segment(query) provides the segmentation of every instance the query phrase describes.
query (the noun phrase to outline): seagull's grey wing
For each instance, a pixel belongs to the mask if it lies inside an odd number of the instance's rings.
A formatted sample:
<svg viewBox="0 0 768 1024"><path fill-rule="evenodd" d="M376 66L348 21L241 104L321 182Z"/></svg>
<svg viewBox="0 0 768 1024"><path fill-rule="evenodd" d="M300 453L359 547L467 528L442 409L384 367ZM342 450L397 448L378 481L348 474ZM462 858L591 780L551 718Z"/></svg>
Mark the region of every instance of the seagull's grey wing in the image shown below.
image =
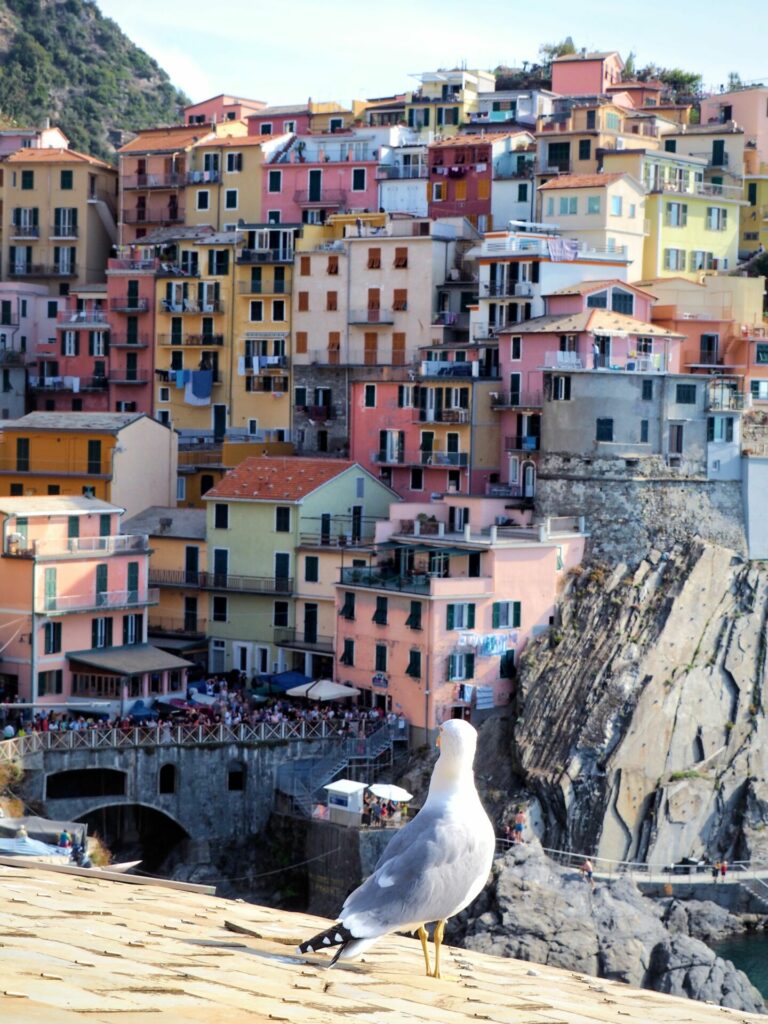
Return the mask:
<svg viewBox="0 0 768 1024"><path fill-rule="evenodd" d="M456 912L478 881L483 884L489 870L493 853L493 832L490 826L478 828L478 823L467 818L422 810L415 819L390 842L371 876L347 898L339 918L355 937L374 937L408 926L442 919Z"/></svg>

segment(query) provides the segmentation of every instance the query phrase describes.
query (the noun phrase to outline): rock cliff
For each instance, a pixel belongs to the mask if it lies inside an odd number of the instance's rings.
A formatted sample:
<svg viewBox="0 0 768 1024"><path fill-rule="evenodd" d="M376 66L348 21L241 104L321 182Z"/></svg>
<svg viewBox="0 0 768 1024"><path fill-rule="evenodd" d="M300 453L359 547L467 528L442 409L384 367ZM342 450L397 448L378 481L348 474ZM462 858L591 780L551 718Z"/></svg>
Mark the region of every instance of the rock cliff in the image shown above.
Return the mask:
<svg viewBox="0 0 768 1024"><path fill-rule="evenodd" d="M724 912L707 904L689 905L687 910L657 904L641 895L627 876L606 885L598 883L594 892L577 872L560 869L545 857L537 841L513 848L495 863L490 883L475 903L449 925L449 939L474 950L560 967L676 995L715 1002L720 1005L765 1014L765 1002L744 974L714 954L696 935L703 933L718 935L736 923L723 920Z"/></svg>
<svg viewBox="0 0 768 1024"><path fill-rule="evenodd" d="M768 859L768 728L765 715L766 619L768 612L768 566L748 562L732 550L697 540L652 553L633 570L621 563L610 569L594 564L571 577L562 603L561 622L546 636L529 646L521 664L512 722L487 724L488 742L480 744L479 774L488 788L525 789L534 796L533 815L546 846L588 851L603 857L670 863L689 856ZM489 761L494 740L511 745L512 763L508 775Z"/></svg>

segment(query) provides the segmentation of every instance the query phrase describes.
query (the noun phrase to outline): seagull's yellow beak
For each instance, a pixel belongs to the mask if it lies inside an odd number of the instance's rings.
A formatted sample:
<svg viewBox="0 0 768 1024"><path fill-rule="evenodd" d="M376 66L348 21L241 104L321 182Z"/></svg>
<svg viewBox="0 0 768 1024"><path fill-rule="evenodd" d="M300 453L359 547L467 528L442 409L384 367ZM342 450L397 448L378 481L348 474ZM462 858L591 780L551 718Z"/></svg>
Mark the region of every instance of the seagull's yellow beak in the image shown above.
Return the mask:
<svg viewBox="0 0 768 1024"><path fill-rule="evenodd" d="M439 750L441 746L441 730L439 730L436 739L436 748Z"/></svg>

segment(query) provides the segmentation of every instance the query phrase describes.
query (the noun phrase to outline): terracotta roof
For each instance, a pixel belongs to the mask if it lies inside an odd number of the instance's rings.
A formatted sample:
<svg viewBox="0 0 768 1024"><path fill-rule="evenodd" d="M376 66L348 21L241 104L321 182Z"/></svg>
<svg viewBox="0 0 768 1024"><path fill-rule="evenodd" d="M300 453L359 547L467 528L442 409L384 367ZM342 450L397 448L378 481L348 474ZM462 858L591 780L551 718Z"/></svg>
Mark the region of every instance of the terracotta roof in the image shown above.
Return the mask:
<svg viewBox="0 0 768 1024"><path fill-rule="evenodd" d="M267 135L230 137L223 137L207 140L197 145L195 149L209 148L256 146L280 138L280 134Z"/></svg>
<svg viewBox="0 0 768 1024"><path fill-rule="evenodd" d="M57 148L41 148L37 149L23 148L7 157L6 163L83 163L117 173L116 169L111 165L94 157L71 149Z"/></svg>
<svg viewBox="0 0 768 1024"><path fill-rule="evenodd" d="M302 104L270 106L263 109L255 113L248 115L250 119L255 117L257 118L264 117L268 118L274 116L308 114L310 113L310 109L307 103Z"/></svg>
<svg viewBox="0 0 768 1024"><path fill-rule="evenodd" d="M684 336L655 325L626 315L603 309L587 309L576 313L553 314L539 317L510 326L500 333L511 334L573 334L592 332L614 335L620 334L672 338L680 338Z"/></svg>
<svg viewBox="0 0 768 1024"><path fill-rule="evenodd" d="M235 468L226 474L216 487L206 493L205 499L232 498L271 501L298 501L318 488L355 465L354 461L333 459L316 459L300 457L263 457L246 459Z"/></svg>
<svg viewBox="0 0 768 1024"><path fill-rule="evenodd" d="M235 103L244 104L263 104L264 101L240 97L229 94L217 94L203 101L196 103L192 103L183 108L187 111L200 107L219 99L226 101L230 105Z"/></svg>
<svg viewBox="0 0 768 1024"><path fill-rule="evenodd" d="M185 149L207 138L212 134L210 127L205 125L193 126L183 126L150 129L140 132L136 138L126 144L117 151L121 154L160 151L171 149Z"/></svg>
<svg viewBox="0 0 768 1024"><path fill-rule="evenodd" d="M602 279L604 280L583 281L546 293L546 295L572 295L577 294L586 295L605 287L616 286L628 289L637 294L641 294L653 299L657 298L654 294L636 285L617 279Z"/></svg>
<svg viewBox="0 0 768 1024"><path fill-rule="evenodd" d="M577 175L562 175L547 182L540 186L540 190L564 188L576 188L599 187L613 182L624 176L626 172L613 172L611 173L601 173Z"/></svg>
<svg viewBox="0 0 768 1024"><path fill-rule="evenodd" d="M456 146L476 146L484 144L490 144L504 139L517 137L521 135L532 134L529 130L521 128L520 130L512 132L508 131L507 132L476 134L471 134L456 136L429 144L429 149L446 148L450 148Z"/></svg>

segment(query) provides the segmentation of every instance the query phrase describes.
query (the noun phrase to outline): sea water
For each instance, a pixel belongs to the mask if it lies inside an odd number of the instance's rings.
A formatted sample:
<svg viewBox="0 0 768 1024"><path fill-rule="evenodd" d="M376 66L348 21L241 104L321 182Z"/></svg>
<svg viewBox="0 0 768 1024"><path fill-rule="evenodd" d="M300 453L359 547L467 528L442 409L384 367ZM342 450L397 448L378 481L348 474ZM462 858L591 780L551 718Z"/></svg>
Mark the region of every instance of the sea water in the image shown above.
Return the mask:
<svg viewBox="0 0 768 1024"><path fill-rule="evenodd" d="M768 932L763 931L736 936L712 946L715 953L722 958L732 961L735 967L746 973L753 985L760 991L764 998L768 1000Z"/></svg>

